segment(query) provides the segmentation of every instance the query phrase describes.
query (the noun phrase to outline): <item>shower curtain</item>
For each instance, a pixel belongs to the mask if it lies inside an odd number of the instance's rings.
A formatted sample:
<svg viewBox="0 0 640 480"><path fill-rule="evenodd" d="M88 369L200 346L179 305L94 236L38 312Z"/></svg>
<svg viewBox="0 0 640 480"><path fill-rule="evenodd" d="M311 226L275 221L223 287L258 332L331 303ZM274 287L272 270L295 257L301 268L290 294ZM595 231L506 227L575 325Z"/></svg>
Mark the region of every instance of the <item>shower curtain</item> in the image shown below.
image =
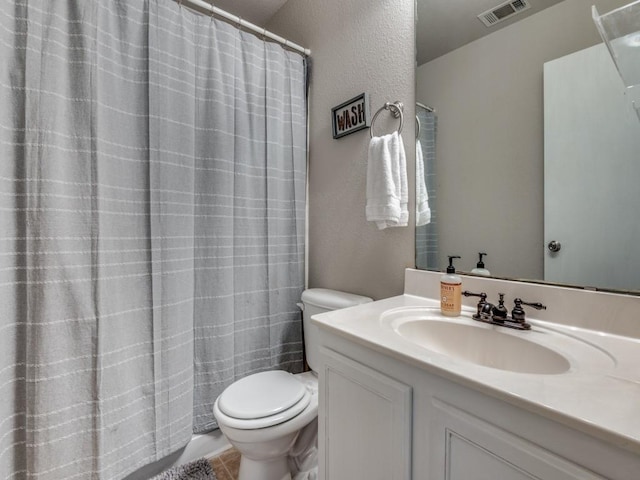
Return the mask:
<svg viewBox="0 0 640 480"><path fill-rule="evenodd" d="M431 212L431 220L427 225L416 226L416 267L422 269L440 270L438 247L437 185L435 170L436 166L436 147L437 117L435 112L429 111L417 105L416 114L420 124L419 138L424 161L425 185L427 189L429 205Z"/></svg>
<svg viewBox="0 0 640 480"><path fill-rule="evenodd" d="M0 479L116 479L185 445L193 432L215 427L211 407L217 395L235 379L260 370L282 368L295 372L302 369L301 322L296 305L303 287L306 144L305 67L302 57L220 21L193 13L171 0L59 0L0 0L0 293Z"/></svg>

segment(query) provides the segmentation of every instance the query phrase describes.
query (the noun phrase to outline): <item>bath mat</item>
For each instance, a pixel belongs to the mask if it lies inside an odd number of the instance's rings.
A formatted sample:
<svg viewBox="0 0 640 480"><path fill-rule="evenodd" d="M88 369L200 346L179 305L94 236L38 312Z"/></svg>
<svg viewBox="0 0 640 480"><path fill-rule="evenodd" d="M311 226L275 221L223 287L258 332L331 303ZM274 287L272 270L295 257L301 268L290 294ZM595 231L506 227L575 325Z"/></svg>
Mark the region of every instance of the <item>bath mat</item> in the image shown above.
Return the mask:
<svg viewBox="0 0 640 480"><path fill-rule="evenodd" d="M203 458L183 465L175 467L160 474L152 478L151 480L216 480L216 477L213 468L208 460Z"/></svg>

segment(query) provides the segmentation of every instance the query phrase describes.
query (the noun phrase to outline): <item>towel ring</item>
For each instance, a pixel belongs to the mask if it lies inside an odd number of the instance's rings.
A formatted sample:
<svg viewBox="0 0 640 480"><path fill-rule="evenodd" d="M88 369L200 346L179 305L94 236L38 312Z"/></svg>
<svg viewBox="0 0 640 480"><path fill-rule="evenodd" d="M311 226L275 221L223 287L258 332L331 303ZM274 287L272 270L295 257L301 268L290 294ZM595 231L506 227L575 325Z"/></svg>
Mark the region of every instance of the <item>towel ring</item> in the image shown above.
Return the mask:
<svg viewBox="0 0 640 480"><path fill-rule="evenodd" d="M387 101L374 115L371 122L370 133L370 137L373 138L373 129L375 121L378 115L384 110L389 110L395 118L400 118L400 123L397 131L399 135L402 132L404 120L403 113L403 104L398 101L392 103Z"/></svg>

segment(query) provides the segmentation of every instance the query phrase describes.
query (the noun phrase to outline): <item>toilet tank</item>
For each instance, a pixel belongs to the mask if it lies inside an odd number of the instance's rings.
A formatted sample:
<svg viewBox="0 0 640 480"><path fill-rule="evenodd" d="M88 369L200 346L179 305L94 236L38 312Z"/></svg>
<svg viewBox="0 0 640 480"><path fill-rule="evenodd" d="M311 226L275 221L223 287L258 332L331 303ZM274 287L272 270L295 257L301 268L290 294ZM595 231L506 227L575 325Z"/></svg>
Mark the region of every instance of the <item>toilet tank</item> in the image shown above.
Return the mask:
<svg viewBox="0 0 640 480"><path fill-rule="evenodd" d="M303 327L305 346L305 352L308 365L314 372L319 366L318 359L318 327L311 323L311 318L313 315L366 303L373 302L371 298L359 295L333 290L321 288L312 288L304 291L301 296L303 313Z"/></svg>

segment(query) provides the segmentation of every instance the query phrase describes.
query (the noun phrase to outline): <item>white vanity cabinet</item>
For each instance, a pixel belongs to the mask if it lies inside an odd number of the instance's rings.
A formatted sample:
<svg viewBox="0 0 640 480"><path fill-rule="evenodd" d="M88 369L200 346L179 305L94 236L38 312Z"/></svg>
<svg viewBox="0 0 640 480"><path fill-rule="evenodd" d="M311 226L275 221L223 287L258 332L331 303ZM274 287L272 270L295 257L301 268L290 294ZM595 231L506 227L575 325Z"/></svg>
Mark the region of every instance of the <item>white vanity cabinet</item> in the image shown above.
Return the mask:
<svg viewBox="0 0 640 480"><path fill-rule="evenodd" d="M398 353L369 349L367 344L321 329L321 355L319 411L319 471L321 480L529 480L640 480L640 458L632 452L564 425L558 421L535 413L535 409L522 408L476 385L443 376L433 369L407 362Z"/></svg>
<svg viewBox="0 0 640 480"><path fill-rule="evenodd" d="M429 472L428 478L442 480L502 479L507 480L527 480L538 479L561 480L605 480L605 479L505 430L496 427L470 414L434 398L432 403L434 411L428 434L431 446Z"/></svg>
<svg viewBox="0 0 640 480"><path fill-rule="evenodd" d="M411 424L412 420L411 401L411 387L330 350L322 349L324 361L320 377L321 390L322 418L319 428L320 438L324 439L322 444L324 475L326 479L370 479L411 480Z"/></svg>

